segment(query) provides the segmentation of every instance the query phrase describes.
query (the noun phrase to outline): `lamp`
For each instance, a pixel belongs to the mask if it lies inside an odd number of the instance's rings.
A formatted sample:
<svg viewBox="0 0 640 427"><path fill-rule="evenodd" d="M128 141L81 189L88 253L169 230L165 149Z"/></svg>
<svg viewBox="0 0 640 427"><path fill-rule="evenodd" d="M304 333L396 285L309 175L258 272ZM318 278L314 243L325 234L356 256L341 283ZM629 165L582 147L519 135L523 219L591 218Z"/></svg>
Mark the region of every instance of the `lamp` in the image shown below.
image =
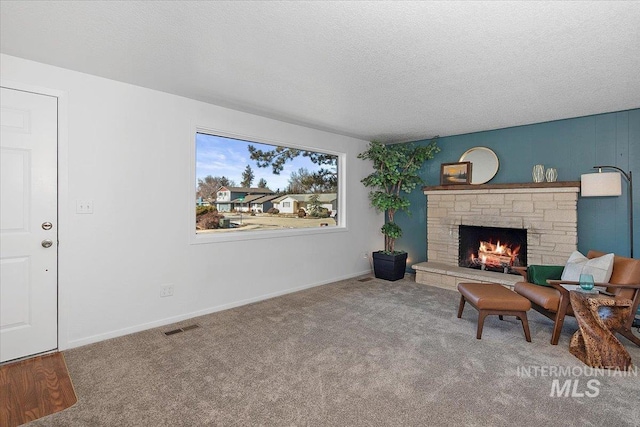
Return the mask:
<svg viewBox="0 0 640 427"><path fill-rule="evenodd" d="M632 178L632 172L630 171L627 173L615 166L594 166L598 171L597 173L581 174L581 197L587 197L610 196L619 196L622 194L621 183L623 176L628 182L629 216L630 242L630 257L633 258L633 201ZM603 168L615 169L618 172L602 172Z"/></svg>

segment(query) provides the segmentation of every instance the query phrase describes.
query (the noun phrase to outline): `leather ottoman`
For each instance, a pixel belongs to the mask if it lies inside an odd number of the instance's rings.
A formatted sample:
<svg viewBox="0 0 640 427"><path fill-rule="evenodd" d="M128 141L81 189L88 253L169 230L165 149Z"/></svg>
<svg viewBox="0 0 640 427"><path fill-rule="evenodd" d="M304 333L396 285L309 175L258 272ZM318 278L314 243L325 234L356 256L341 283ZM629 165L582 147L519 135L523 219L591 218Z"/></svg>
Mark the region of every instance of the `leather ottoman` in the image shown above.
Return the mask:
<svg viewBox="0 0 640 427"><path fill-rule="evenodd" d="M498 315L501 321L505 315L514 316L521 320L525 336L527 342L531 342L530 334L526 312L531 308L531 304L529 300L506 288L499 284L491 283L460 283L457 287L461 295L457 317L461 318L466 301L479 311L476 339L481 339L484 321L486 315Z"/></svg>

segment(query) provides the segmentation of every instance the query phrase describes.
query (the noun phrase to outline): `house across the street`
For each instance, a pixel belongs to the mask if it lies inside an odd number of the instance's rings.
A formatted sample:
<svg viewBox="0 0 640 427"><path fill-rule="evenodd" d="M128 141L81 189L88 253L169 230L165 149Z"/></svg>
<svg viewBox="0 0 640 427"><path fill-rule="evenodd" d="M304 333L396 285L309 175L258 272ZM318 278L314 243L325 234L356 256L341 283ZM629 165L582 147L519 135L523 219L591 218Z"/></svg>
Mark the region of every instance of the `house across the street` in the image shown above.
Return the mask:
<svg viewBox="0 0 640 427"><path fill-rule="evenodd" d="M265 188L233 187L224 187L224 186L218 189L215 203L216 207L219 212L229 212L235 209L237 211L249 211L249 203L267 195L274 195L272 190Z"/></svg>
<svg viewBox="0 0 640 427"><path fill-rule="evenodd" d="M258 198L250 202L250 210L258 213L262 212L262 213L266 212L273 207L273 200L277 198L278 196L274 194L259 196Z"/></svg>
<svg viewBox="0 0 640 427"><path fill-rule="evenodd" d="M273 207L278 209L282 213L297 213L300 208L301 208L308 212L311 197L315 194L288 194L279 197L273 200ZM325 208L332 214L336 212L337 208L337 193L318 193L318 201L321 207Z"/></svg>

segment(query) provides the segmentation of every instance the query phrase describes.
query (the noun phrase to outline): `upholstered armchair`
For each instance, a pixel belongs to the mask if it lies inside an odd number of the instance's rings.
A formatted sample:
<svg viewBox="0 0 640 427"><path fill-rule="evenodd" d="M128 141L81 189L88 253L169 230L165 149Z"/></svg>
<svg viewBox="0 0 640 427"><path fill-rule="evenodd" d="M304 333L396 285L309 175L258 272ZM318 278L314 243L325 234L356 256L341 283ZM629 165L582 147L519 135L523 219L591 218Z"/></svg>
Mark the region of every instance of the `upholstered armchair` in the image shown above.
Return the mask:
<svg viewBox="0 0 640 427"><path fill-rule="evenodd" d="M560 284L578 284L578 282L549 279L546 286L533 283L529 278L526 268L519 268L518 272L524 276L524 281L515 284L514 291L531 301L532 308L554 321L554 325L551 340L551 345L557 345L560 337L565 316L574 316L570 301L569 291ZM597 286L606 286L608 292L612 293L616 299L628 299L632 301L632 309L629 317L616 332L625 337L640 347L640 339L632 331L632 323L640 302L640 259L634 259L619 256L615 256L610 280L607 284L596 283ZM589 251L587 258L591 259L605 255L605 253L596 251Z"/></svg>

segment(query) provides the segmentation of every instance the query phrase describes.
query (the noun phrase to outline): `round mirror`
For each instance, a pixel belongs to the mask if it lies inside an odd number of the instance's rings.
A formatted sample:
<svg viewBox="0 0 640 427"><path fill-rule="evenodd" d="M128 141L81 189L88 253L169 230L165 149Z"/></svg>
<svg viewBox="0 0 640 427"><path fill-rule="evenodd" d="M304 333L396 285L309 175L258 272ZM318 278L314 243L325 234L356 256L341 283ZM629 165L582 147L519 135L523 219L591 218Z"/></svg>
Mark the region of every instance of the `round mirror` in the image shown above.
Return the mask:
<svg viewBox="0 0 640 427"><path fill-rule="evenodd" d="M499 167L499 161L497 155L491 149L484 147L475 147L466 151L461 157L459 161L463 162L467 161L472 163L472 173L471 184L483 184L491 180L497 172Z"/></svg>

